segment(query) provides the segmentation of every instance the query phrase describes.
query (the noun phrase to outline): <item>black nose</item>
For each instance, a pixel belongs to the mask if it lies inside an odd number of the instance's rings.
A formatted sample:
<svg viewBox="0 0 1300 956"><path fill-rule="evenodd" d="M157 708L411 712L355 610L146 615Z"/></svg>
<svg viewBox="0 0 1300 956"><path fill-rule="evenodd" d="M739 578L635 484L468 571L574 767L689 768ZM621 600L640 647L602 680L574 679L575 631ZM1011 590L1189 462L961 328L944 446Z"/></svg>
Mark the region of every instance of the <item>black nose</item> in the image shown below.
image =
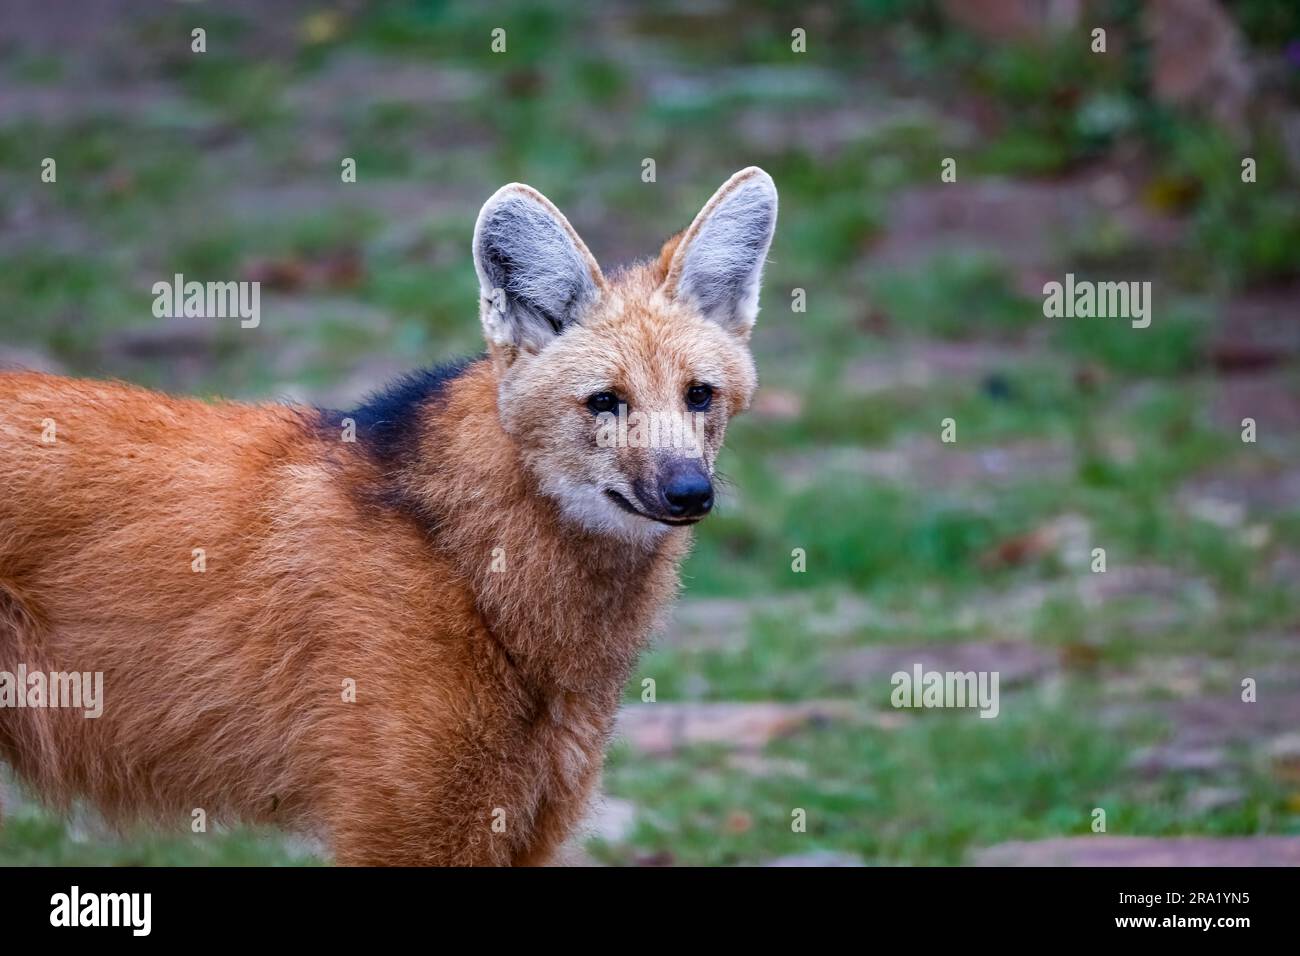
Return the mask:
<svg viewBox="0 0 1300 956"><path fill-rule="evenodd" d="M713 488L708 475L698 467L676 469L662 481L661 489L668 513L675 518L686 518L702 516L710 511L713 503Z"/></svg>

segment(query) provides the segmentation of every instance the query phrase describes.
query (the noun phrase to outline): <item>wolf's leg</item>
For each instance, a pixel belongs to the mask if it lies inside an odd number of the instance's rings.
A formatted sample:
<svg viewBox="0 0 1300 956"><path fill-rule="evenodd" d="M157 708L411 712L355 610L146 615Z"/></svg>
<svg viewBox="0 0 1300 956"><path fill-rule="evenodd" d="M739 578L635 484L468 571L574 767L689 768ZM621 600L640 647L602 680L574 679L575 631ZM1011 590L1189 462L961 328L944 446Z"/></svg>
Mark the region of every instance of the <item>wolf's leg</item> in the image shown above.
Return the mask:
<svg viewBox="0 0 1300 956"><path fill-rule="evenodd" d="M470 808L454 798L439 800L430 794L407 800L375 779L359 780L352 795L337 805L328 822L336 864L351 866L508 866L514 853L507 814L504 818L505 832L494 829L492 807Z"/></svg>
<svg viewBox="0 0 1300 956"><path fill-rule="evenodd" d="M49 797L61 788L60 749L51 723L59 716L52 711L19 710L0 707L0 759L7 761L17 777L38 795ZM45 650L42 643L46 631L32 604L24 600L19 589L10 582L0 578L0 670L14 670L21 664L33 671L45 668Z"/></svg>

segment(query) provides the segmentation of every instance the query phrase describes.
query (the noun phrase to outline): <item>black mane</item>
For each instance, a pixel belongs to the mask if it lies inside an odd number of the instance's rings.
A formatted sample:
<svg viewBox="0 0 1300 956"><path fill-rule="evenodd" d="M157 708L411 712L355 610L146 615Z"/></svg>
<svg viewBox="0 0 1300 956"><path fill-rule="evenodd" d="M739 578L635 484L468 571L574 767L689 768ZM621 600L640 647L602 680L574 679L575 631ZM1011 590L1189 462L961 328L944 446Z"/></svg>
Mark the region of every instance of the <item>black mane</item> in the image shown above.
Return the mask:
<svg viewBox="0 0 1300 956"><path fill-rule="evenodd" d="M349 411L324 410L327 425L341 428L344 419L350 418L355 422L357 442L365 445L382 460L393 460L412 450L419 410L442 395L448 385L459 377L473 364L483 357L482 356L457 360L441 365L408 373L369 396L357 407Z"/></svg>

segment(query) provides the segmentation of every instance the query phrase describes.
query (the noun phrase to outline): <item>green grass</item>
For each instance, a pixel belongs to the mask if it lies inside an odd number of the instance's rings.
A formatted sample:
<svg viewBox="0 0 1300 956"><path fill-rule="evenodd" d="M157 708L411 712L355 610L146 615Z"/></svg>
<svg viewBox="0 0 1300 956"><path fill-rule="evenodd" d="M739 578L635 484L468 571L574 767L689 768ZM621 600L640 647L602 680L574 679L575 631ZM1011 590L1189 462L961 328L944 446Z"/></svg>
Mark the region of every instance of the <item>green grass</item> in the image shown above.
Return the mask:
<svg viewBox="0 0 1300 956"><path fill-rule="evenodd" d="M1027 301L1012 290L1010 280L1003 265L984 256L976 254L958 257L942 257L910 273L884 275L876 284L876 296L888 315L903 327L940 338L997 339L1022 332L1041 319L1040 303Z"/></svg>
<svg viewBox="0 0 1300 956"><path fill-rule="evenodd" d="M257 866L312 865L321 862L306 851L292 850L278 833L244 829L197 834L173 834L155 831L141 831L112 836L99 833L83 834L60 817L30 809L18 814L7 815L0 830L0 866L167 866L190 865L215 866Z"/></svg>
<svg viewBox="0 0 1300 956"><path fill-rule="evenodd" d="M628 845L597 847L597 856L611 863L633 862L637 857L668 853L676 864L746 864L782 856L829 850L853 854L872 864L961 864L972 849L1004 841L1091 834L1092 809L1105 808L1109 834L1249 833L1287 814L1278 788L1257 774L1235 782L1250 789L1250 798L1242 808L1213 815L1191 813L1183 806L1184 782L1170 779L1151 787L1138 783L1124 765L1130 747L1156 740L1155 728L1132 727L1123 735L1101 732L1087 716L1085 699L1054 708L1025 697L1004 697L1001 717L984 721L974 714L910 716L901 729L824 728L769 747L777 773L759 778L728 766L721 751L698 748L671 761L638 757L626 749L615 749L607 775L609 792L634 801L643 813ZM806 811L807 832L793 832L792 815L797 808ZM803 764L803 769L780 773L782 759Z"/></svg>

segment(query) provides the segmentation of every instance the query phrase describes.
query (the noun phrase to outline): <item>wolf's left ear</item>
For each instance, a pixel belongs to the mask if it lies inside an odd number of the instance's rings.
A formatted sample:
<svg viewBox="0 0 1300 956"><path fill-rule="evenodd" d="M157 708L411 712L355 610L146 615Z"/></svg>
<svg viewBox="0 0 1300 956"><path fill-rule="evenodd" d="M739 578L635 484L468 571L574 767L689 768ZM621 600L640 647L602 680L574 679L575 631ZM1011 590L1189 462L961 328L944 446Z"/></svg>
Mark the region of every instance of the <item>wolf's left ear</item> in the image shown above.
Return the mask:
<svg viewBox="0 0 1300 956"><path fill-rule="evenodd" d="M544 195L523 184L513 183L501 188L484 204L476 223L473 241L473 257L481 288L481 316L488 344L537 352L577 321L606 283L597 262L562 213Z"/></svg>
<svg viewBox="0 0 1300 956"><path fill-rule="evenodd" d="M756 319L762 270L774 233L777 214L777 192L772 178L759 167L749 167L733 175L712 197L674 247L663 288L672 297L692 302L703 315L736 334L747 336Z"/></svg>

